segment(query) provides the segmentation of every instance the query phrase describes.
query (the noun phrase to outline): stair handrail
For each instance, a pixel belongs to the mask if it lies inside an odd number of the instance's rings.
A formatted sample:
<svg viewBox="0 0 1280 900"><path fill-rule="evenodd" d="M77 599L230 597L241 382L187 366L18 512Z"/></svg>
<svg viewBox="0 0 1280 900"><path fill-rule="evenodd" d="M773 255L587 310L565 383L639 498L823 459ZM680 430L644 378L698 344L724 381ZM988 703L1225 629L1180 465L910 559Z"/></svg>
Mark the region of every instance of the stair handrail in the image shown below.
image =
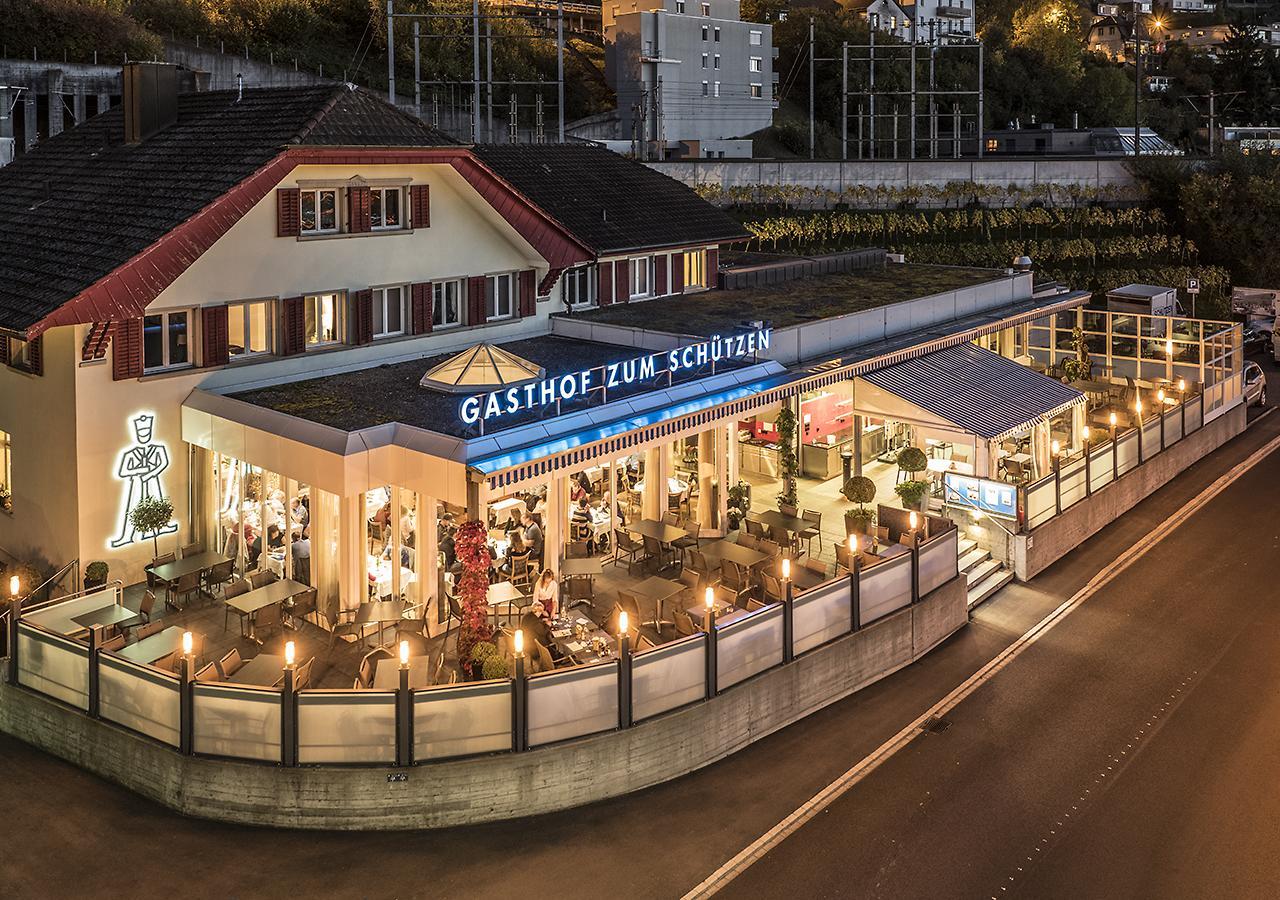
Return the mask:
<svg viewBox="0 0 1280 900"><path fill-rule="evenodd" d="M997 514L991 508L972 501L960 494L943 480L942 484L944 492L944 502L948 499L946 495L954 495L959 505L970 507L982 513L1010 536L1014 537L1015 533L1002 524Z"/></svg>

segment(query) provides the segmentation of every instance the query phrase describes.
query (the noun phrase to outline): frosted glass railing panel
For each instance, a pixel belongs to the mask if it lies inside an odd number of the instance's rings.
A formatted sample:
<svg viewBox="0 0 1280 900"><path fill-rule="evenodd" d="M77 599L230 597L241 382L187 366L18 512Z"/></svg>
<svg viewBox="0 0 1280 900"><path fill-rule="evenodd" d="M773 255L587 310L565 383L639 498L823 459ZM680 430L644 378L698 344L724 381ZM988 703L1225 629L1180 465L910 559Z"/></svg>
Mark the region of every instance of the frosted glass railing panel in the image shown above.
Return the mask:
<svg viewBox="0 0 1280 900"><path fill-rule="evenodd" d="M1203 422L1203 396L1187 400L1186 419L1186 426L1188 435L1202 426Z"/></svg>
<svg viewBox="0 0 1280 900"><path fill-rule="evenodd" d="M1165 442L1166 448L1182 438L1182 417L1180 409L1176 407L1165 414Z"/></svg>
<svg viewBox="0 0 1280 900"><path fill-rule="evenodd" d="M19 624L17 653L19 684L86 711L88 707L88 647L78 641L38 629L23 621Z"/></svg>
<svg viewBox="0 0 1280 900"><path fill-rule="evenodd" d="M722 690L781 663L783 658L783 617L781 604L775 604L723 626L717 626L717 688Z"/></svg>
<svg viewBox="0 0 1280 900"><path fill-rule="evenodd" d="M632 711L634 721L639 721L702 699L706 696L706 637L702 634L695 634L635 655L632 664Z"/></svg>
<svg viewBox="0 0 1280 900"><path fill-rule="evenodd" d="M618 690L618 663L611 662L537 675L528 680L528 742L531 747L565 740L615 728L619 725Z"/></svg>
<svg viewBox="0 0 1280 900"><path fill-rule="evenodd" d="M298 762L303 763L394 763L396 755L396 693L392 691L344 690L304 690L298 694Z"/></svg>
<svg viewBox="0 0 1280 900"><path fill-rule="evenodd" d="M952 527L943 535L932 539L922 544L919 549L919 591L921 598L958 575L958 529Z"/></svg>
<svg viewBox="0 0 1280 900"><path fill-rule="evenodd" d="M1084 458L1080 457L1069 461L1061 466L1059 471L1061 504L1061 508L1065 510L1086 497Z"/></svg>
<svg viewBox="0 0 1280 900"><path fill-rule="evenodd" d="M74 618L120 602L120 589L118 585L110 585L94 592L42 604L30 612L24 609L23 620L39 626L47 630L67 635L85 632L85 627L73 621Z"/></svg>
<svg viewBox="0 0 1280 900"><path fill-rule="evenodd" d="M1142 431L1142 460L1146 460L1161 452L1160 431L1160 416L1149 416L1143 424Z"/></svg>
<svg viewBox="0 0 1280 900"><path fill-rule="evenodd" d="M419 761L512 750L512 694L510 681L502 680L462 685L440 686L414 692L414 758Z"/></svg>
<svg viewBox="0 0 1280 900"><path fill-rule="evenodd" d="M1139 464L1138 455L1138 435L1136 431L1129 431L1117 438L1117 458L1119 474L1124 474L1130 471Z"/></svg>
<svg viewBox="0 0 1280 900"><path fill-rule="evenodd" d="M194 686L193 709L193 748L196 753L256 760L277 761L281 760L281 692L275 689L196 682Z"/></svg>
<svg viewBox="0 0 1280 900"><path fill-rule="evenodd" d="M1096 491L1106 485L1111 483L1114 477L1112 450L1110 442L1091 451L1090 462L1092 485L1092 490Z"/></svg>
<svg viewBox="0 0 1280 900"><path fill-rule="evenodd" d="M1025 513L1028 526L1034 528L1056 515L1055 491L1053 479L1050 475L1048 478L1028 487L1025 493L1026 500Z"/></svg>
<svg viewBox="0 0 1280 900"><path fill-rule="evenodd" d="M846 575L818 586L794 598L793 619L793 654L798 655L828 642L850 631L852 598L851 581Z"/></svg>
<svg viewBox="0 0 1280 900"><path fill-rule="evenodd" d="M904 554L862 570L860 590L860 624L866 625L887 614L910 605L912 601L911 566L911 557Z"/></svg>
<svg viewBox="0 0 1280 900"><path fill-rule="evenodd" d="M99 658L99 714L103 718L174 747L180 745L181 715L180 685L178 676L116 657L109 653L100 653Z"/></svg>

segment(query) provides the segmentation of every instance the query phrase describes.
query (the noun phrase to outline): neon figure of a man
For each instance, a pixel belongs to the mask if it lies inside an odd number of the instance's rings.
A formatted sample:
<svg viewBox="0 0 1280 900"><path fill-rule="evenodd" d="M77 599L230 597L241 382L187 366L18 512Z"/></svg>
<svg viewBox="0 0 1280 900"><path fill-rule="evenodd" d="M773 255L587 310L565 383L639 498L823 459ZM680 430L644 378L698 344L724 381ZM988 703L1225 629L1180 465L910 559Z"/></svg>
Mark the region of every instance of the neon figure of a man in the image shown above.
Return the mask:
<svg viewBox="0 0 1280 900"><path fill-rule="evenodd" d="M122 481L127 481L125 502L123 506L119 535L109 543L113 549L134 543L138 536L130 521L130 512L141 500L164 497L160 476L169 467L170 462L166 447L160 443L153 443L154 415L141 414L132 420L136 443L122 453L117 474ZM176 521L172 521L155 533L161 535L177 532L178 528ZM148 534L142 537L152 537Z"/></svg>

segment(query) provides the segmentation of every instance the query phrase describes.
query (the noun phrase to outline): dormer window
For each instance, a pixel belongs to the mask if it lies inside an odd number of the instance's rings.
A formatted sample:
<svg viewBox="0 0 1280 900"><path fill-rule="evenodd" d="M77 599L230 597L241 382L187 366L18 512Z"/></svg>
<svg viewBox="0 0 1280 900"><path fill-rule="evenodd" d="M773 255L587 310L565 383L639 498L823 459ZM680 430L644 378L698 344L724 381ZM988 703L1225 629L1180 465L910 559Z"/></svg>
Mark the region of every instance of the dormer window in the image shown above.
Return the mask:
<svg viewBox="0 0 1280 900"><path fill-rule="evenodd" d="M299 202L300 230L303 235L336 233L339 229L339 191L335 188L321 188L300 190Z"/></svg>

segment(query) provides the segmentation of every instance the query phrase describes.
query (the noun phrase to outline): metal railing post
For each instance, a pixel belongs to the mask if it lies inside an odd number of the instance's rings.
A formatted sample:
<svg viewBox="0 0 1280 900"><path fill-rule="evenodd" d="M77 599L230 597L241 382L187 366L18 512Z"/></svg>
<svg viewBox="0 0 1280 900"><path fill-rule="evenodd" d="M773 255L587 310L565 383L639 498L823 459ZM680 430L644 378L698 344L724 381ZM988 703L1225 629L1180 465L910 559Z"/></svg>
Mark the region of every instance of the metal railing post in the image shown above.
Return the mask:
<svg viewBox="0 0 1280 900"><path fill-rule="evenodd" d="M791 578L784 579L783 602L783 662L789 662L794 659L793 610L793 583Z"/></svg>
<svg viewBox="0 0 1280 900"><path fill-rule="evenodd" d="M1137 444L1138 466L1144 462L1143 453L1143 423L1140 413L1137 418Z"/></svg>
<svg viewBox="0 0 1280 900"><path fill-rule="evenodd" d="M413 692L409 680L410 671L408 665L401 665L399 672L399 686L396 699L396 731L397 739L396 766L413 766Z"/></svg>
<svg viewBox="0 0 1280 900"><path fill-rule="evenodd" d="M18 646L20 616L21 610L21 599L14 598L10 603L9 612L8 680L10 684L18 685L19 679Z"/></svg>
<svg viewBox="0 0 1280 900"><path fill-rule="evenodd" d="M92 718L98 718L100 706L99 695L100 682L99 673L99 656L101 641L101 625L94 625L89 628L88 639L88 668L87 713Z"/></svg>
<svg viewBox="0 0 1280 900"><path fill-rule="evenodd" d="M1085 491L1086 493L1086 498L1090 498L1092 493L1091 476L1091 447L1086 439L1084 446Z"/></svg>
<svg viewBox="0 0 1280 900"><path fill-rule="evenodd" d="M917 603L921 599L919 588L919 531L915 530L912 535L911 556L911 571L912 603Z"/></svg>
<svg viewBox="0 0 1280 900"><path fill-rule="evenodd" d="M707 624L706 685L706 698L710 699L716 696L718 692L718 685L717 640L715 624L715 615L714 608L707 608Z"/></svg>
<svg viewBox="0 0 1280 900"><path fill-rule="evenodd" d="M1053 469L1055 489L1055 516L1059 516L1062 514L1061 491L1060 466L1061 462L1060 455L1055 455L1053 462Z"/></svg>
<svg viewBox="0 0 1280 900"><path fill-rule="evenodd" d="M523 653L515 657L515 670L512 677L512 746L514 752L522 752L528 749L527 720L527 678L525 670Z"/></svg>
<svg viewBox="0 0 1280 900"><path fill-rule="evenodd" d="M291 767L297 765L298 752L297 739L297 703L295 685L295 671L293 666L286 666L283 672L283 680L281 696L281 765Z"/></svg>
<svg viewBox="0 0 1280 900"><path fill-rule="evenodd" d="M1118 471L1118 445L1116 429L1114 424L1111 429L1111 436L1113 452L1113 482L1118 481L1119 472Z"/></svg>
<svg viewBox="0 0 1280 900"><path fill-rule="evenodd" d="M194 666L192 657L185 655L181 656L180 672L180 740L179 749L182 754L189 755L193 754L194 705L193 701L194 687Z"/></svg>
<svg viewBox="0 0 1280 900"><path fill-rule="evenodd" d="M860 596L861 588L860 584L861 564L860 556L855 550L852 561L852 570L850 574L851 586L851 613L850 617L851 625L850 632L856 631L861 627L860 616Z"/></svg>
<svg viewBox="0 0 1280 900"><path fill-rule="evenodd" d="M629 728L633 723L632 696L632 652L630 644L629 634L624 632L620 637L619 674L618 686L619 704L619 728Z"/></svg>
<svg viewBox="0 0 1280 900"><path fill-rule="evenodd" d="M1161 400L1161 407L1159 411L1160 437L1160 451L1162 452L1166 449L1165 428L1165 417L1163 403Z"/></svg>

